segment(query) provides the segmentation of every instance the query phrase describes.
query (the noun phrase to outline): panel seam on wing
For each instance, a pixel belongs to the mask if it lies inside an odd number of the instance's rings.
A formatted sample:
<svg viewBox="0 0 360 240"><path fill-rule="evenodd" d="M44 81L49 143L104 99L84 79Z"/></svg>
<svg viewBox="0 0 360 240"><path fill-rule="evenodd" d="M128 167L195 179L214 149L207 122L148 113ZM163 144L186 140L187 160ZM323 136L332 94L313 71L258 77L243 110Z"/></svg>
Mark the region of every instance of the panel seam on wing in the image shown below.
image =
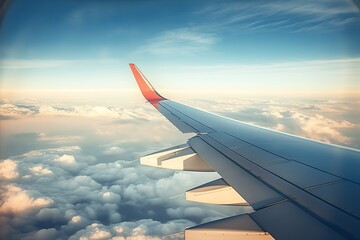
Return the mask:
<svg viewBox="0 0 360 240"><path fill-rule="evenodd" d="M341 232L347 235L353 235L349 232L344 227L340 227L336 225L332 222L326 219L317 213L305 207L304 205L297 201L297 199L295 196L287 195L281 190L272 185L265 181L262 177L257 175L252 171L250 171L242 166L238 163L234 161L229 157L221 151L218 150L215 146L204 139L203 137L210 138L217 143L231 151L235 154L243 158L260 169L269 173L275 177L282 181L286 184L289 184L295 188L303 192L313 199L312 201L316 200L322 202L335 210L342 212L342 213L354 218L358 221L359 218L348 212L309 192L304 190L304 189L297 186L283 178L278 176L264 168L263 168L250 160L242 156L230 149L225 146L221 143L212 138L208 135L201 135L204 137L199 136L202 140L219 153L228 159L248 173L260 181L266 186L272 189L277 193L284 197L286 199L290 200L290 202L297 206L301 209L328 226L333 228L337 228ZM268 205L263 207L263 208L268 207Z"/></svg>
<svg viewBox="0 0 360 240"><path fill-rule="evenodd" d="M206 128L212 130L208 132L216 132L216 130L196 120L183 113L181 113L177 110L170 106L165 103L167 102L159 102L160 105L167 110L177 117L182 121L191 127L197 130L199 132L197 133L202 133L201 131L194 126L191 125L185 121L180 117L176 114L175 113L177 112L196 122L201 125L202 125Z"/></svg>

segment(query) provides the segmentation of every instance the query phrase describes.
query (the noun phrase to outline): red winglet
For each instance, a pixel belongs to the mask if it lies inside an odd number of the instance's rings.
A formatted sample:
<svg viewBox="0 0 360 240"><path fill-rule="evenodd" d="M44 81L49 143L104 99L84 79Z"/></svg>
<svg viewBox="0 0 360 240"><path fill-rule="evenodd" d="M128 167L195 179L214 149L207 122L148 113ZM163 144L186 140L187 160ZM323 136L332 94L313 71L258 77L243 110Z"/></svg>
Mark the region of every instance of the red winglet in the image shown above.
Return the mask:
<svg viewBox="0 0 360 240"><path fill-rule="evenodd" d="M134 76L141 91L143 95L146 99L148 101L156 108L158 108L158 102L164 100L166 100L166 98L162 97L153 87L151 84L136 66L135 64L131 63L129 64Z"/></svg>

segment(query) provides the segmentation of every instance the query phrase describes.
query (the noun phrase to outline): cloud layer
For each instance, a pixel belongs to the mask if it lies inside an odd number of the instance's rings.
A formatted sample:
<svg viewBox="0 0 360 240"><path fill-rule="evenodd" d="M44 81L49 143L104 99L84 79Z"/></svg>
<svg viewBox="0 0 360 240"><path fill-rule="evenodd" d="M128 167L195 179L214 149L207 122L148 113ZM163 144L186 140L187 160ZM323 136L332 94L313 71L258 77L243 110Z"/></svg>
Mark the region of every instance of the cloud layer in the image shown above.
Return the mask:
<svg viewBox="0 0 360 240"><path fill-rule="evenodd" d="M129 108L110 106L90 106L84 105L72 106L35 102L27 103L17 100L4 103L0 106L1 115L5 117L0 122L5 128L2 136L6 141L6 146L2 148L7 155L0 162L0 179L3 183L0 190L0 237L19 239L152 239L182 239L184 228L223 217L250 211L252 209L217 206L211 206L188 202L183 199L184 191L219 177L214 173L200 173L178 172L141 166L138 161L139 156L177 144L183 143L190 136L182 134L178 131L152 108ZM359 103L358 101L333 100L299 100L273 99L269 100L228 98L216 100L187 100L188 104L250 123L324 141L356 147L360 146L359 133L359 116L353 111Z"/></svg>
<svg viewBox="0 0 360 240"><path fill-rule="evenodd" d="M90 239L122 239L159 239L163 236L180 232L185 228L201 222L206 218L211 219L222 216L217 207L209 209L204 206L183 202L182 198L168 199L192 187L216 176L186 173L177 173L140 166L138 162L133 162L125 160L117 160L107 163L102 163L100 159L96 159L83 153L79 146L47 149L32 151L1 162L2 166L7 166L12 177L7 176L6 183L1 189L0 213L1 221L5 224L1 232L1 237L7 237L27 239L47 239L51 238ZM178 190L174 190L174 186L180 186ZM225 210L230 214L231 210Z"/></svg>
<svg viewBox="0 0 360 240"><path fill-rule="evenodd" d="M278 99L265 100L255 99L251 100L241 99L226 99L219 101L189 101L189 104L239 120L253 124L297 135L317 140L356 148L360 148L360 138L356 135L360 130L359 113L357 109L360 104L359 99L339 100L318 100L306 99L302 100L284 99L276 98Z"/></svg>

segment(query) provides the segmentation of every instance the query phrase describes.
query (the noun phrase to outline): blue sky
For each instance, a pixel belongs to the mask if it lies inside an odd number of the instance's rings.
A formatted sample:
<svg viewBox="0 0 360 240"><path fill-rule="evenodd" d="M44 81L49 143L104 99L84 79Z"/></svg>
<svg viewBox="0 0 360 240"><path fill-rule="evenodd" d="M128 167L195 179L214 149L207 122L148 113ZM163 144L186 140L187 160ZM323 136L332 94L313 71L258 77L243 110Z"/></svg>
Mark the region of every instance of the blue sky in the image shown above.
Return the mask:
<svg viewBox="0 0 360 240"><path fill-rule="evenodd" d="M1 88L7 89L127 89L135 87L127 64L134 61L143 71L161 89L228 89L241 88L253 91L262 86L275 92L301 89L305 92L311 89L330 92L341 89L345 91L358 89L360 57L360 13L353 1L341 0L319 1L218 1L136 1L70 1L52 2L40 0L32 1L15 0L11 3L5 16L1 27L0 48Z"/></svg>

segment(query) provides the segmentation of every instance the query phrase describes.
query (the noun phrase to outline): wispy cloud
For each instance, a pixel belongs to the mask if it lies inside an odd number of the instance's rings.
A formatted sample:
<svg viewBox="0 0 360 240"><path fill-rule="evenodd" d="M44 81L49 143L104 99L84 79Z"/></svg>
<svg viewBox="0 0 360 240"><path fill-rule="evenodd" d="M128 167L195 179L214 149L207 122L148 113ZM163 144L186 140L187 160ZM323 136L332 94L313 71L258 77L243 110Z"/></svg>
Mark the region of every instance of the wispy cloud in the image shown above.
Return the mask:
<svg viewBox="0 0 360 240"><path fill-rule="evenodd" d="M204 8L197 14L210 16L211 26L218 30L247 31L271 31L280 29L284 29L292 31L307 31L316 30L329 31L350 24L358 22L360 18L359 14L359 10L352 1L341 1L337 0L323 1L291 1L252 1L248 3L236 2L229 4L218 5Z"/></svg>
<svg viewBox="0 0 360 240"><path fill-rule="evenodd" d="M92 2L90 1L86 4L81 4L80 7L69 13L69 14L66 19L66 22L72 25L79 26L79 25L88 24L90 20L91 21L97 21L101 18L112 16L114 16L117 12L124 10L117 4L120 4L115 1L113 2L107 2L107 4L96 4L96 2Z"/></svg>
<svg viewBox="0 0 360 240"><path fill-rule="evenodd" d="M1 59L0 62L0 69L20 69L43 68L56 68L60 67L78 65L101 64L112 64L117 63L120 61L116 59Z"/></svg>
<svg viewBox="0 0 360 240"><path fill-rule="evenodd" d="M298 61L282 62L267 64L236 64L214 65L201 65L190 67L191 68L206 70L221 71L221 74L231 71L231 72L242 73L251 72L255 73L262 72L273 72L296 71L300 71L312 69L323 70L330 70L339 69L350 73L349 69L350 70L354 70L354 74L356 72L360 74L359 71L356 71L360 65L360 58L351 58L347 59L330 59L320 60Z"/></svg>
<svg viewBox="0 0 360 240"><path fill-rule="evenodd" d="M148 44L136 51L142 53L147 53L155 55L190 55L198 52L206 50L217 41L216 37L212 34L203 32L198 29L186 28L173 29L175 30L166 31L161 33L157 36L153 38L148 40Z"/></svg>
<svg viewBox="0 0 360 240"><path fill-rule="evenodd" d="M273 63L251 64L221 64L189 65L177 66L180 72L174 76L169 74L163 76L164 79L171 78L175 82L181 82L189 86L196 91L197 96L206 90L210 90L216 88L215 92L218 96L224 93L225 95L238 94L245 96L253 95L260 96L278 95L285 96L322 96L339 95L351 97L359 94L360 84L358 80L360 76L360 58L352 58L350 59L337 59L301 61L288 61ZM226 79L226 82L219 83L219 79Z"/></svg>
<svg viewBox="0 0 360 240"><path fill-rule="evenodd" d="M251 1L246 3L237 1L230 3L211 5L196 12L195 14L200 17L195 27L183 27L161 32L155 37L148 39L147 44L143 47L137 50L136 53L146 53L154 55L189 55L210 49L221 37L221 32L232 32L236 31L249 32L265 32L277 30L284 30L292 32L313 31L331 31L352 24L359 22L360 16L358 8L350 1L344 1L334 0L326 1L322 0L318 1L299 1L292 0L288 1Z"/></svg>

